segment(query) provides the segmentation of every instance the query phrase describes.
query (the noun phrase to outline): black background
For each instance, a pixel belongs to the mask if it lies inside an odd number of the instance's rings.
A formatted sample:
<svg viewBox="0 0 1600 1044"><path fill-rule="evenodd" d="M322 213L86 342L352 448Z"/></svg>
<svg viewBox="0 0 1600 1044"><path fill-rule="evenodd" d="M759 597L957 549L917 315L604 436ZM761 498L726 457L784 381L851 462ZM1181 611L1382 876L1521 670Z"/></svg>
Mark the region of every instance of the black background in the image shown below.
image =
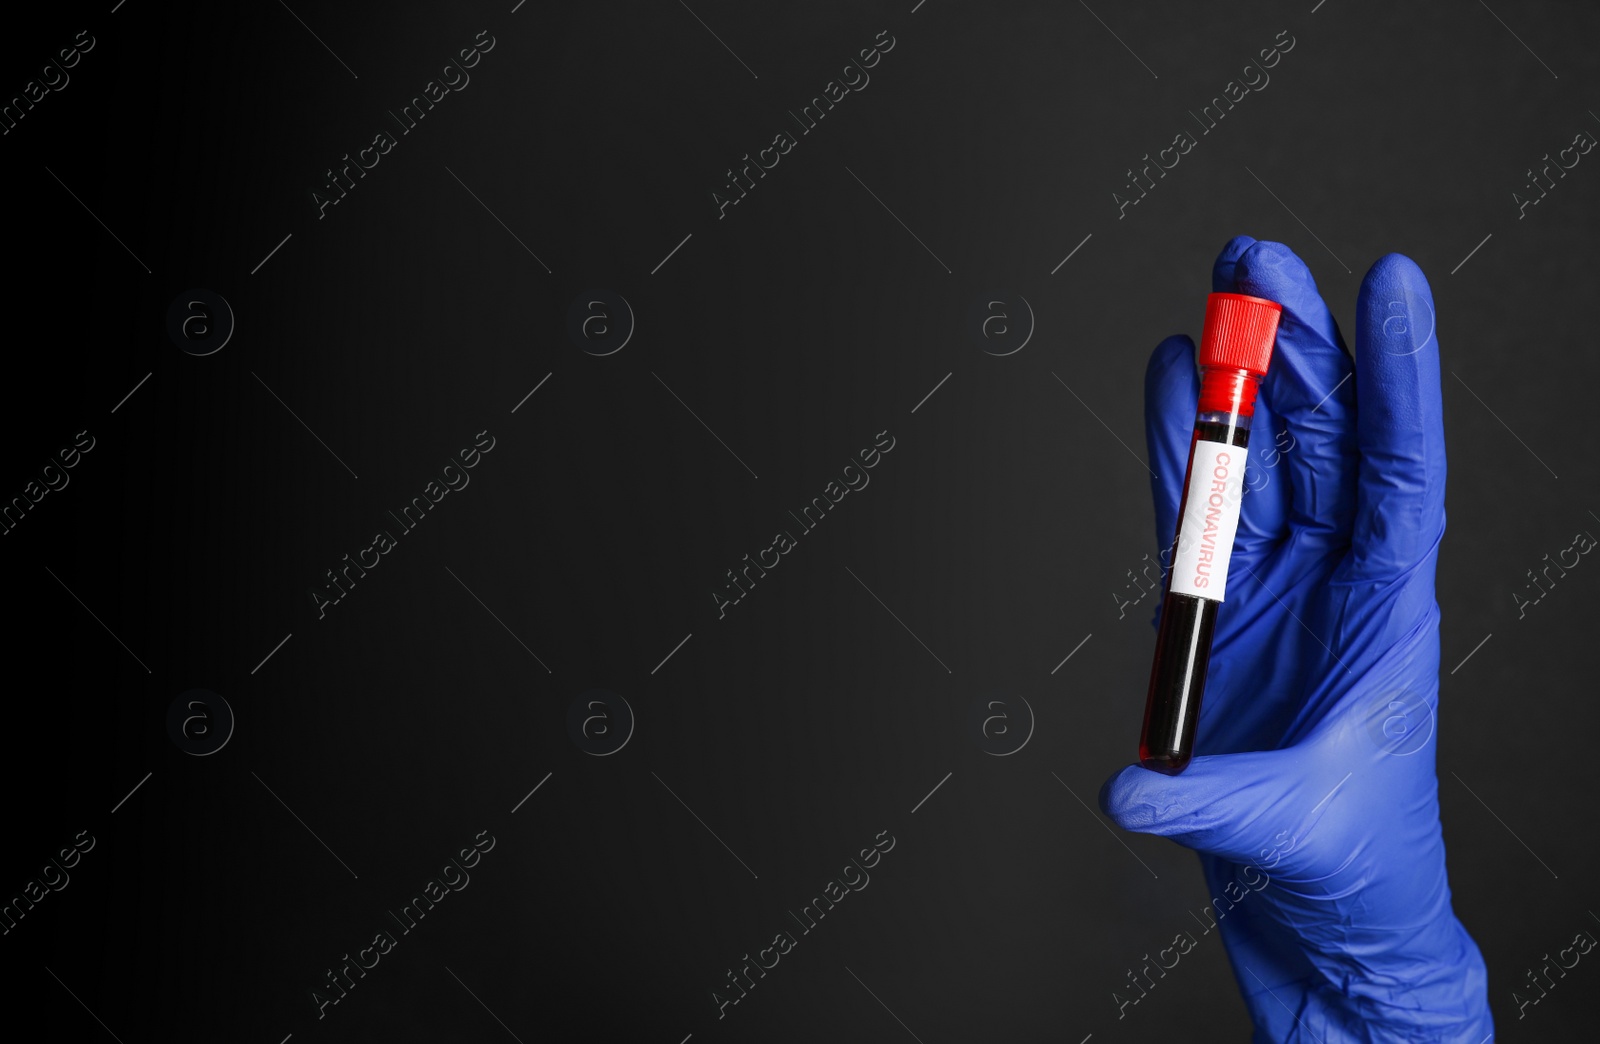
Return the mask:
<svg viewBox="0 0 1600 1044"><path fill-rule="evenodd" d="M1511 194L1579 131L1600 135L1593 52L1600 11L1581 3L1093 4L678 4L340 6L265 0L234 7L102 1L13 20L0 45L0 72L14 93L83 28L96 42L4 139L10 315L2 495L9 501L81 430L95 447L0 543L8 595L4 889L10 898L79 830L97 839L67 885L1 938L9 1014L81 1039L160 1040L783 1040L1245 1040L1249 1023L1214 933L1121 1021L1111 993L1209 901L1192 854L1159 839L1110 833L1093 795L1133 755L1152 641L1149 598L1119 614L1131 570L1155 550L1141 421L1143 365L1162 336L1199 330L1213 256L1234 233L1286 242L1306 259L1347 332L1361 273L1385 252L1407 253L1430 275L1437 303L1452 474L1437 596L1444 612L1439 785L1457 912L1484 951L1502 1040L1575 1040L1600 1011L1586 963L1518 1019L1524 971L1595 923L1592 750L1597 578L1587 560L1518 617L1528 571L1600 524L1592 398L1600 371L1591 331L1600 157L1587 157L1521 218ZM496 440L469 479L321 619L307 592L483 430ZM497 843L453 893L320 1020L309 992L481 830ZM882 830L897 840L870 878L719 1021L710 993ZM870 478L720 620L712 592L883 431L896 440ZM496 43L450 95L321 218L309 194L485 28ZM896 42L870 76L721 219L710 194L885 29ZM1252 94L1120 219L1126 169L1171 141L1283 29L1295 43ZM207 758L180 752L165 725L173 697L197 686L224 695L238 720L229 745ZM238 325L222 351L187 355L166 336L167 305L194 286L225 296ZM617 354L585 355L566 336L567 306L594 287L625 295L637 328ZM568 706L594 687L624 695L638 721L626 748L595 758L568 737ZM1022 351L987 355L968 333L968 309L995 294L1029 301L1037 326ZM969 713L984 694L1032 706L1033 739L1010 758L980 750Z"/></svg>

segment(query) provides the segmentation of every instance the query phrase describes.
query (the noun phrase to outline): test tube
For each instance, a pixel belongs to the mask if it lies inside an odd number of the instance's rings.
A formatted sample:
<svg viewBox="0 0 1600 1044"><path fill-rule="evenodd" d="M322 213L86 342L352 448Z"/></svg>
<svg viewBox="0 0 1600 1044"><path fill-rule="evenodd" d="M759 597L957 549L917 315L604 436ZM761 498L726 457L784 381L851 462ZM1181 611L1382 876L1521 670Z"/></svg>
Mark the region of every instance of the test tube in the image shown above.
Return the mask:
<svg viewBox="0 0 1600 1044"><path fill-rule="evenodd" d="M1203 336L1197 359L1201 375L1198 408L1160 618L1138 756L1143 767L1169 774L1180 773L1191 761L1218 609L1224 599L1229 565L1238 523L1251 424L1258 385L1267 372L1282 306L1263 298L1215 292L1208 297Z"/></svg>

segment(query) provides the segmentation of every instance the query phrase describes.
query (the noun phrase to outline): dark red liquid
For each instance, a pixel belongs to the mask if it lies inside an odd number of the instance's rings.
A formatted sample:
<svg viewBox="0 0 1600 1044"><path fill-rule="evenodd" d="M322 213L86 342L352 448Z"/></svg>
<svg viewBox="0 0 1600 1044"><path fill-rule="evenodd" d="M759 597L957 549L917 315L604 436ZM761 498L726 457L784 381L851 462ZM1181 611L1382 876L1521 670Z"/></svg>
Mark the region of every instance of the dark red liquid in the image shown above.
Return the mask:
<svg viewBox="0 0 1600 1044"><path fill-rule="evenodd" d="M1163 600L1139 752L1143 767L1175 775L1186 767L1193 756L1195 733L1200 712L1219 601L1171 592L1169 588ZM1196 424L1195 439L1227 443L1244 448L1249 442L1249 429L1222 422L1201 421ZM1181 509L1187 498L1187 479L1179 503Z"/></svg>

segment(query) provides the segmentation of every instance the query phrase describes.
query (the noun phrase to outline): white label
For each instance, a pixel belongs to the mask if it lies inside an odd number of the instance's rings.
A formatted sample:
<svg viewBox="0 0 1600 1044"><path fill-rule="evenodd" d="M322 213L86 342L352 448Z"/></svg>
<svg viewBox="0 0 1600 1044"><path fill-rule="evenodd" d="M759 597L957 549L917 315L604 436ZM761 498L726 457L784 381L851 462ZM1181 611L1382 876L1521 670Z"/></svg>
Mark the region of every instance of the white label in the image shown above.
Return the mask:
<svg viewBox="0 0 1600 1044"><path fill-rule="evenodd" d="M1220 601L1224 599L1229 564L1239 518L1243 478L1248 455L1243 447L1196 439L1191 456L1187 495L1179 525L1177 546L1170 581L1170 591Z"/></svg>

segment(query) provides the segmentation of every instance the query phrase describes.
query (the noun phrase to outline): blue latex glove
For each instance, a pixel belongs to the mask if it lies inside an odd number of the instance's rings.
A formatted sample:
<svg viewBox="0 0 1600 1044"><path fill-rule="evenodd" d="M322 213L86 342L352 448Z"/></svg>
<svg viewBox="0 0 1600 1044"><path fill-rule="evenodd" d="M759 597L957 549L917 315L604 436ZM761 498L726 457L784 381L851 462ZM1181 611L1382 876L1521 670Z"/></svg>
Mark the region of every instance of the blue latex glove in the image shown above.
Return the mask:
<svg viewBox="0 0 1600 1044"><path fill-rule="evenodd" d="M1226 245L1214 266L1214 289L1272 299L1284 307L1268 375L1262 383L1251 436L1252 467L1215 637L1193 762L1177 777L1131 765L1106 782L1101 807L1123 828L1166 836L1200 853L1224 941L1261 1042L1445 1041L1481 1044L1493 1032L1482 955L1452 911L1438 806L1435 755L1440 649L1434 568L1444 527L1445 454L1436 320L1428 283L1413 261L1393 253L1375 263L1359 290L1354 363L1306 265L1283 245L1238 237ZM1194 343L1174 336L1157 347L1146 375L1146 422L1159 541L1172 544L1198 394Z"/></svg>

